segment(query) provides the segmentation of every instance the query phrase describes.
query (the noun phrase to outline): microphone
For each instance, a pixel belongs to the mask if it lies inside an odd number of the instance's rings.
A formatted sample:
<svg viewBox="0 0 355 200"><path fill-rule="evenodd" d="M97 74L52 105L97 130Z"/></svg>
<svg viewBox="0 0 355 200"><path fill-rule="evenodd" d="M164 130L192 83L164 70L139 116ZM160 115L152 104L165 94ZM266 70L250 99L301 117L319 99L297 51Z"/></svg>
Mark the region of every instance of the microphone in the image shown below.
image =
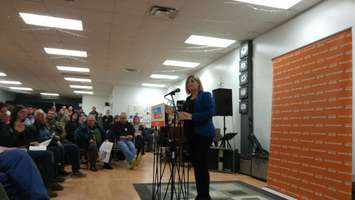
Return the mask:
<svg viewBox="0 0 355 200"><path fill-rule="evenodd" d="M180 88L178 88L174 90L163 96L165 97L171 95L175 95L175 93L179 93L180 92Z"/></svg>

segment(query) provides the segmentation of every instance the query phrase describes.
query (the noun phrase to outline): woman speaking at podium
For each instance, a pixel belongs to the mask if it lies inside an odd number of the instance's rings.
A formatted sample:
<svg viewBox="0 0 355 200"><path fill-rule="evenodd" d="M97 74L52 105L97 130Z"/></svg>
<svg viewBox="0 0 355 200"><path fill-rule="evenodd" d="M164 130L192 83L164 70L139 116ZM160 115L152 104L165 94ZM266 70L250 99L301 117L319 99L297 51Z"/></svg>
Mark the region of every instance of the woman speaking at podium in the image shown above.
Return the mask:
<svg viewBox="0 0 355 200"><path fill-rule="evenodd" d="M209 185L210 181L207 163L207 155L215 133L215 131L212 119L214 111L214 101L212 98L211 93L203 91L203 87L199 78L192 75L187 78L185 85L186 91L189 95L186 100L183 107L182 112L179 112L179 119L184 121L184 132L188 142L189 148L189 154L194 170L197 192L196 200L211 200L209 193Z"/></svg>

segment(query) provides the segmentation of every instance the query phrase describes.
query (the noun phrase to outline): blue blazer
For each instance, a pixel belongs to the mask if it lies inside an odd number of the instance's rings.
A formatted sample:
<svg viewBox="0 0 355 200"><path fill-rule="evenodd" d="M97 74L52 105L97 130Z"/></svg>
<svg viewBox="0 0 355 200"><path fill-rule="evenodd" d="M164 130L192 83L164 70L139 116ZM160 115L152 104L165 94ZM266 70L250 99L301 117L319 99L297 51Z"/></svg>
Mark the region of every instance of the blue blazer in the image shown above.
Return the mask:
<svg viewBox="0 0 355 200"><path fill-rule="evenodd" d="M194 103L194 110L192 114L192 119L194 131L197 134L202 136L213 137L215 136L215 130L212 119L214 112L214 108L215 104L211 94L212 93L200 91Z"/></svg>

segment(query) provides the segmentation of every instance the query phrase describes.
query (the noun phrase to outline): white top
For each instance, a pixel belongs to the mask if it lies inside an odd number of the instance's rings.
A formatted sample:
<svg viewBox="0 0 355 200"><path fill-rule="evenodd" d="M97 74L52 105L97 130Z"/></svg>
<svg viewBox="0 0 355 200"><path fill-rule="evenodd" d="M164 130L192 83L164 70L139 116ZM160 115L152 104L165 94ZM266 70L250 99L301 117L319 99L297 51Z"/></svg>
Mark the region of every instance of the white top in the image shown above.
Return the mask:
<svg viewBox="0 0 355 200"><path fill-rule="evenodd" d="M134 125L135 131L135 136L141 135L141 131L139 129L139 125Z"/></svg>

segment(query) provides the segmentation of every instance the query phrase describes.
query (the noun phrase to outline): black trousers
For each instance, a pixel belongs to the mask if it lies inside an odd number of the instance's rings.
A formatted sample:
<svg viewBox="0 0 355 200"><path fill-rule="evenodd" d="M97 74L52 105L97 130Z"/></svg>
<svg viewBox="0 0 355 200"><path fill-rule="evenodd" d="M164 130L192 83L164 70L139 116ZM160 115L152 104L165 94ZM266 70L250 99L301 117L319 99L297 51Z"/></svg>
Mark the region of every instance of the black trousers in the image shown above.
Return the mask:
<svg viewBox="0 0 355 200"><path fill-rule="evenodd" d="M144 153L144 147L145 143L144 138L142 135L138 135L135 137L135 141L134 141L136 149L137 149L137 157L139 154L144 155L145 151Z"/></svg>
<svg viewBox="0 0 355 200"><path fill-rule="evenodd" d="M65 158L68 159L69 163L72 167L72 172L77 173L75 172L79 172L80 168L80 151L79 147L75 144L69 143L63 143L61 147L64 151Z"/></svg>
<svg viewBox="0 0 355 200"><path fill-rule="evenodd" d="M45 182L46 187L50 188L51 186L55 181L54 182L55 174L55 169L54 156L52 152L50 151L29 151L31 150L27 151L27 152L32 159L36 164L39 170L42 177L44 184Z"/></svg>
<svg viewBox="0 0 355 200"><path fill-rule="evenodd" d="M90 163L90 168L96 168L96 162L98 155L98 147L96 143L90 143L87 150L88 159L89 165Z"/></svg>
<svg viewBox="0 0 355 200"><path fill-rule="evenodd" d="M80 151L78 146L74 144L70 143L63 143L55 146L53 145L48 147L48 150L53 152L54 156L54 160L56 164L56 172L59 172L64 170L65 161L68 160L70 165L72 166L72 172L78 172L80 168Z"/></svg>
<svg viewBox="0 0 355 200"><path fill-rule="evenodd" d="M188 139L189 139L189 145L190 159L194 168L194 170L197 192L198 196L197 194L196 200L210 200L211 198L209 194L209 189L210 179L209 175L207 158L209 149L210 145L211 147L213 137L209 137L201 136L195 134L191 134Z"/></svg>

